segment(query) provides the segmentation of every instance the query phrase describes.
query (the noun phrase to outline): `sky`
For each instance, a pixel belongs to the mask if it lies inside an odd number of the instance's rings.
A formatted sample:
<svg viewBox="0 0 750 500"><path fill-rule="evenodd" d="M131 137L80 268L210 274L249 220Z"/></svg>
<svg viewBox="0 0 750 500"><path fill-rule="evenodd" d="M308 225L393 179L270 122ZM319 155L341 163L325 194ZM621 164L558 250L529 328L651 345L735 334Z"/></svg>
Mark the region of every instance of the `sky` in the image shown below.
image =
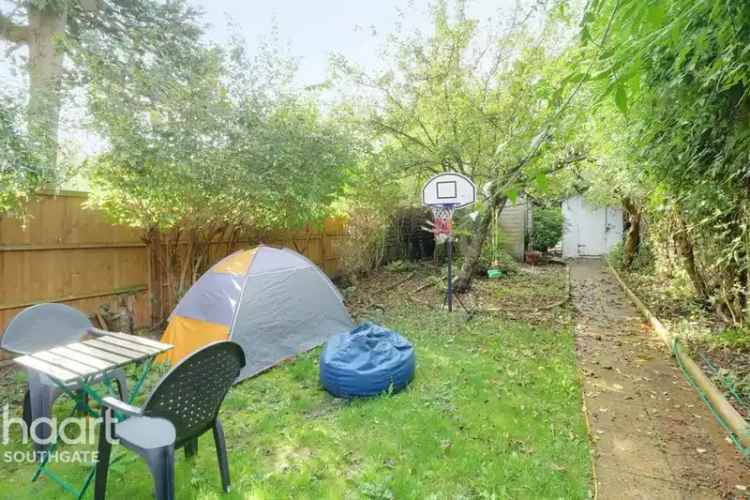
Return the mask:
<svg viewBox="0 0 750 500"><path fill-rule="evenodd" d="M406 31L430 32L429 0L187 0L191 5L203 12L202 18L206 24L205 39L224 46L234 34L240 35L246 42L250 56L264 38L270 38L275 26L278 33L278 39L287 49L287 54L299 60L297 83L301 86L323 83L327 76L329 56L340 53L347 59L369 69L378 69L380 63L379 52L387 35L396 31L397 23L402 23ZM80 158L96 153L105 146L101 139L77 126L83 119L85 113L83 105L73 104L64 109L68 125L61 127L61 142L67 142ZM26 83L23 71L17 71L6 57L5 47L0 41L0 91L27 95ZM467 16L482 20L507 15L517 0L467 0ZM22 51L15 51L15 59L22 55ZM8 4L0 0L0 7L6 8ZM528 5L532 0L520 2Z"/></svg>
<svg viewBox="0 0 750 500"><path fill-rule="evenodd" d="M190 5L203 12L202 18L206 24L205 39L220 44L226 44L234 33L240 34L246 41L251 53L262 37L268 37L274 25L278 29L280 41L288 46L290 54L300 59L299 80L306 85L320 83L325 80L329 56L334 53L339 53L363 66L374 67L379 63L378 54L384 36L393 32L400 20L408 30L417 29L427 32L430 28L429 10L430 0L191 0L187 0ZM482 20L507 15L516 3L529 6L535 0L466 0L468 16ZM5 58L7 45L0 42L0 87L24 87L22 76L12 73L10 61ZM10 8L7 0L0 0L0 10L7 12ZM16 51L15 56L21 55L22 51Z"/></svg>
<svg viewBox="0 0 750 500"><path fill-rule="evenodd" d="M299 82L304 85L322 83L326 78L329 55L338 53L364 67L377 67L379 63L378 53L384 36L393 32L400 19L399 11L404 14L403 23L410 30L414 28L429 31L428 0L276 0L272 1L244 0L191 0L190 3L204 12L204 18L209 25L206 34L207 39L223 44L227 42L233 33L227 26L230 21L247 42L251 50L261 37L267 36L274 25L278 28L280 42L288 44L290 55L299 58L300 64L298 76ZM514 0L468 0L467 9L469 16L484 19L495 15L514 4Z"/></svg>

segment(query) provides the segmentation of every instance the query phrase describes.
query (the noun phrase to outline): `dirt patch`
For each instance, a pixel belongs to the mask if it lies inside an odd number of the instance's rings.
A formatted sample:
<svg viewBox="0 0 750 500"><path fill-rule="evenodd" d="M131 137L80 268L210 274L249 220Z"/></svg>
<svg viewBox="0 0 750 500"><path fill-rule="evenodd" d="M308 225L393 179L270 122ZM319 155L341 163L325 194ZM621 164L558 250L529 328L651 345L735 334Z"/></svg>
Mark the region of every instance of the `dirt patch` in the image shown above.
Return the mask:
<svg viewBox="0 0 750 500"><path fill-rule="evenodd" d="M560 304L567 296L568 273L565 266L552 264L538 266L520 265L517 272L494 279L480 277L473 279L471 291L457 296L470 311L488 311L504 319L525 321L531 324L540 324L557 321L569 321L572 317L572 309L566 304ZM428 263L419 263L408 269L397 272L385 270L370 275L344 291L347 304L355 316L366 315L369 310L384 309L407 302L419 307L441 308L446 292L445 268ZM462 314L461 305L454 299L454 309Z"/></svg>
<svg viewBox="0 0 750 500"><path fill-rule="evenodd" d="M747 489L750 485L750 469L706 407L684 378L666 348L641 319L603 263L597 260L581 260L573 263L571 274L573 302L577 311L576 344L578 361L582 373L584 398L591 426L599 498L747 498Z"/></svg>

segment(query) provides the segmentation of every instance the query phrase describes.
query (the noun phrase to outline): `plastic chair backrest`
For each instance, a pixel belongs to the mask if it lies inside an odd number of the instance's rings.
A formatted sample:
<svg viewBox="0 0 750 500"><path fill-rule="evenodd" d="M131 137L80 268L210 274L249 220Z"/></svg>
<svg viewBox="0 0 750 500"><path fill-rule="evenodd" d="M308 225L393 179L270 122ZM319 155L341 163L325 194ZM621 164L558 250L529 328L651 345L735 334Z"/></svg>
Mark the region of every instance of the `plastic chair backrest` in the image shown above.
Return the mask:
<svg viewBox="0 0 750 500"><path fill-rule="evenodd" d="M210 344L184 359L162 378L144 406L144 414L153 417L161 417L171 421L175 427L177 435L175 444L177 447L199 436L212 427L224 398L246 363L244 353L239 344L229 341L218 341Z"/></svg>
<svg viewBox="0 0 750 500"><path fill-rule="evenodd" d="M93 326L87 316L80 311L64 304L46 303L32 306L22 311L13 318L6 328L4 333L0 339L0 348L18 354L30 354L55 347L73 343L79 341L87 329Z"/></svg>

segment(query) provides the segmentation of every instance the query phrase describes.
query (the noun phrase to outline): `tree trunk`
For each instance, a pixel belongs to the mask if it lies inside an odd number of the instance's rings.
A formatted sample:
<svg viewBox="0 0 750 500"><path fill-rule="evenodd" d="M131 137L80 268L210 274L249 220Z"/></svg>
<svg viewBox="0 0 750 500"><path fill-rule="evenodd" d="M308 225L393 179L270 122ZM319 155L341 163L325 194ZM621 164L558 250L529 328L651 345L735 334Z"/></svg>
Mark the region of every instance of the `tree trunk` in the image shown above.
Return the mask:
<svg viewBox="0 0 750 500"><path fill-rule="evenodd" d="M623 205L628 215L629 222L629 226L623 246L623 266L626 270L631 266L639 250L640 244L640 233L641 229L642 213L639 207L628 197L623 200Z"/></svg>
<svg viewBox="0 0 750 500"><path fill-rule="evenodd" d="M681 214L676 213L677 229L673 235L677 250L682 258L685 269L695 289L696 293L700 300L705 301L709 300L708 288L704 279L696 263L693 247L693 243L688 232L685 222Z"/></svg>
<svg viewBox="0 0 750 500"><path fill-rule="evenodd" d="M459 293L463 293L469 290L481 256L482 250L490 229L494 210L502 211L508 197L501 195L495 195L490 202L485 204L474 225L473 232L471 239L465 250L463 265L454 282L454 290Z"/></svg>
<svg viewBox="0 0 750 500"><path fill-rule="evenodd" d="M57 161L58 137L61 102L61 87L64 53L61 45L65 35L67 13L64 2L60 3L62 7L49 6L42 8L35 7L33 2L29 2L28 12L30 33L29 44L29 64L30 94L28 105L28 124L30 136L38 149L45 168L49 173L54 174Z"/></svg>
<svg viewBox="0 0 750 500"><path fill-rule="evenodd" d="M149 299L151 310L151 326L156 326L164 319L163 302L163 280L162 282L163 270L162 266L163 260L160 254L162 246L161 234L157 228L153 227L148 230L144 239L147 246L148 266L148 287Z"/></svg>

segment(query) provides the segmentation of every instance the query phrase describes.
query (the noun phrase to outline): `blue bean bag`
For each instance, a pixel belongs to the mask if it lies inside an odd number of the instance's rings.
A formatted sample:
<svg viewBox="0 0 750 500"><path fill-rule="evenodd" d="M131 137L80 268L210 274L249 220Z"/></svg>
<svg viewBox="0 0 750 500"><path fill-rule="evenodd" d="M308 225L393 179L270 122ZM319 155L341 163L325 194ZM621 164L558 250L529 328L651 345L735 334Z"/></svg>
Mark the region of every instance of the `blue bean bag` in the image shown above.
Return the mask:
<svg viewBox="0 0 750 500"><path fill-rule="evenodd" d="M326 390L335 396L348 398L360 396L374 396L390 390L396 392L407 386L414 376L415 366L415 354L413 344L397 333L368 321L357 326L353 331L332 336L325 346L320 359L320 380Z"/></svg>

